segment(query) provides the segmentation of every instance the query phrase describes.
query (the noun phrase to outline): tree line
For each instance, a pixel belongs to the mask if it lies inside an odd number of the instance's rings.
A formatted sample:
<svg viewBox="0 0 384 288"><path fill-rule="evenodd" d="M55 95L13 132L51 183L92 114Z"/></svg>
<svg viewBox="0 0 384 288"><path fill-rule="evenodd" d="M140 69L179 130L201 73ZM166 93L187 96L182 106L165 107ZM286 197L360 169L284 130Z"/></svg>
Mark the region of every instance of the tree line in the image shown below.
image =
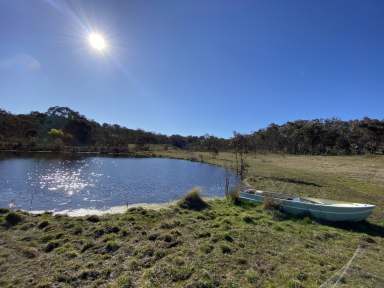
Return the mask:
<svg viewBox="0 0 384 288"><path fill-rule="evenodd" d="M331 119L300 120L286 123L282 125L272 124L265 129L262 129L247 136L250 150L254 150L295 154L317 154L336 155L371 154L384 154L384 121L375 119L365 118L358 120L344 121L335 118Z"/></svg>
<svg viewBox="0 0 384 288"><path fill-rule="evenodd" d="M222 151L235 151L239 158L239 168L242 164L241 160L244 154L250 152L266 152L300 154L324 154L328 155L351 154L384 153L384 120L366 118L359 120L344 121L337 119L300 120L286 123L282 125L272 124L266 128L247 134L234 133L233 137L226 139L209 135L199 136L165 135L138 129L131 129L114 124L98 123L67 107L54 106L44 113L34 111L28 114L15 115L0 108L0 150L46 150L81 149L85 151L112 152L130 152L132 144L138 150L147 150L151 144L162 144L164 149L173 148L204 151L209 151L216 154Z"/></svg>
<svg viewBox="0 0 384 288"><path fill-rule="evenodd" d="M209 135L199 136L189 136L173 135L169 136L139 129L131 129L114 124L114 125L105 123L101 124L87 118L79 113L67 107L63 107L56 106L50 108L44 113L34 111L28 114L23 114L15 115L9 112L0 109L0 150L61 150L71 148L76 148L84 151L111 152L130 152L130 145L134 145L134 149L141 150L147 150L150 144L162 144L165 148L170 147L174 147L182 149L203 150L207 150L211 151L229 149L227 140Z"/></svg>

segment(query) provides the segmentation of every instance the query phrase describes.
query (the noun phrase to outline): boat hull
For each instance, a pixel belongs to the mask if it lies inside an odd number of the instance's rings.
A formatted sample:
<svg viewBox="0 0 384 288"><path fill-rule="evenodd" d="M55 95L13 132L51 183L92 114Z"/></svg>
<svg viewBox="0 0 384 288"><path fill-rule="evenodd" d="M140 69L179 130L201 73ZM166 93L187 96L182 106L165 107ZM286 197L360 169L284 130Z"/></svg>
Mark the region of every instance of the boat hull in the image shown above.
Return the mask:
<svg viewBox="0 0 384 288"><path fill-rule="evenodd" d="M280 209L285 212L292 215L297 216L310 216L317 219L326 221L337 222L357 222L365 220L372 212L375 206L367 204L361 204L361 206L353 207L342 206L322 205L314 203L307 203L293 200L281 199L275 199L278 201ZM249 194L251 193L240 192L240 199L246 200L254 202L263 202L265 198L261 193Z"/></svg>

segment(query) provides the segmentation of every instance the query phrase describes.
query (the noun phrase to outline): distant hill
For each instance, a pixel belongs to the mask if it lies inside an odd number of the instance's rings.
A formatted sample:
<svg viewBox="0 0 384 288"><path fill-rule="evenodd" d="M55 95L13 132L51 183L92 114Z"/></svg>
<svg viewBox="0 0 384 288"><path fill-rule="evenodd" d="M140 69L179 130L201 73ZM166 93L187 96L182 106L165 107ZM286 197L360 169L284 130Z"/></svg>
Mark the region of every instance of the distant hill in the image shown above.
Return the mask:
<svg viewBox="0 0 384 288"><path fill-rule="evenodd" d="M200 136L163 135L138 129L131 129L114 124L100 124L67 107L54 106L44 113L34 111L28 114L15 115L0 109L0 150L62 150L110 152L128 152L133 149L138 150L147 150L150 144L162 144L164 148L174 147L185 149L217 152L231 149L239 142L235 140L240 137L247 151L272 152L296 154L351 154L384 153L384 120L365 118L361 120L342 121L338 119L297 120L280 125L272 124L266 128L246 135L235 134L234 138L226 139L215 137L210 135Z"/></svg>

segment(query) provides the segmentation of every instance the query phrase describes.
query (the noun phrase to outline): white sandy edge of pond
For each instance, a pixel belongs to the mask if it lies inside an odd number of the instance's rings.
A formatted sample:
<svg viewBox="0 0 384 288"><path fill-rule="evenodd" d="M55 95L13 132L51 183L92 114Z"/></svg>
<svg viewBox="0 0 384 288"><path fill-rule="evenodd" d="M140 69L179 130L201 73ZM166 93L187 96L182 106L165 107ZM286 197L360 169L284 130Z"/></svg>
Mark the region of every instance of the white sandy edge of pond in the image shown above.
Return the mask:
<svg viewBox="0 0 384 288"><path fill-rule="evenodd" d="M146 209L155 210L166 209L173 205L177 204L178 201L170 201L172 202L158 203L139 203L128 205L114 206L107 209L82 208L76 209L56 211L44 210L39 210L25 211L32 214L42 214L48 212L52 213L54 215L66 215L72 217L79 217L92 215L96 215L100 216L110 214L121 214L132 208L136 208L140 207ZM204 201L208 201L216 199L223 199L223 197L203 197Z"/></svg>

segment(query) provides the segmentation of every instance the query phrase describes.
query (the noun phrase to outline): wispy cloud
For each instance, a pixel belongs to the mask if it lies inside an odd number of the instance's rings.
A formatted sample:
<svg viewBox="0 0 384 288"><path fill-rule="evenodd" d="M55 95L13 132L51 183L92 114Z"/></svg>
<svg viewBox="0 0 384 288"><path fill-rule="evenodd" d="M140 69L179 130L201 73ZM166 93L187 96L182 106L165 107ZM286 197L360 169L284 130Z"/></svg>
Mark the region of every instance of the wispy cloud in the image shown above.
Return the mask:
<svg viewBox="0 0 384 288"><path fill-rule="evenodd" d="M0 59L0 70L6 70L23 71L32 72L40 70L41 66L40 62L37 59L32 56L28 54L20 53L22 54L17 54L5 59Z"/></svg>

